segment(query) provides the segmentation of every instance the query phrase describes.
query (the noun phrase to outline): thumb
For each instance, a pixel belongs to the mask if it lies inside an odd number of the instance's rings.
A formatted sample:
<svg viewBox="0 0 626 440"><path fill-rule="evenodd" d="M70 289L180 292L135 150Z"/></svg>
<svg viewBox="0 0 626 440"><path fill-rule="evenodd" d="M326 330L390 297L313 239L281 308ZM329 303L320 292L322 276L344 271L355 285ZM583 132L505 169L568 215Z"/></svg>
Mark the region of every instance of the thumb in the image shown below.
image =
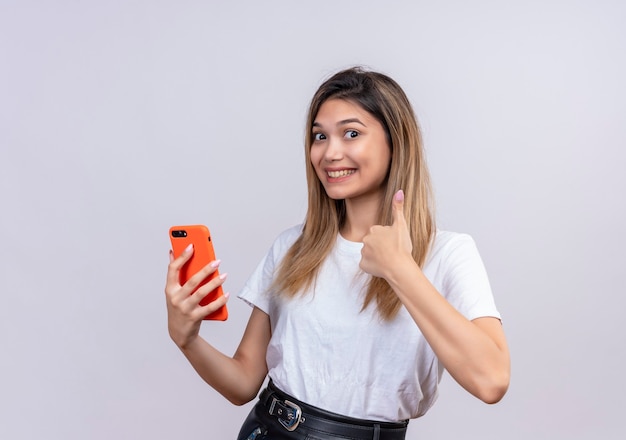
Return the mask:
<svg viewBox="0 0 626 440"><path fill-rule="evenodd" d="M404 203L404 193L402 189L398 190L393 197L393 218L394 224L400 222L405 222L405 219L403 211Z"/></svg>

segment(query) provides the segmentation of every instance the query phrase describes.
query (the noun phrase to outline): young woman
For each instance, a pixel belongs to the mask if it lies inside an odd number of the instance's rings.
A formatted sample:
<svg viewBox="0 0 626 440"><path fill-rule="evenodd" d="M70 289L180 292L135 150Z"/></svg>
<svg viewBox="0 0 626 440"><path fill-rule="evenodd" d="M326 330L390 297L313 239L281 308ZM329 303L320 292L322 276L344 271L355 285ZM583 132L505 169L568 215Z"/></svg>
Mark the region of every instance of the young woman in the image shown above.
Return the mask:
<svg viewBox="0 0 626 440"><path fill-rule="evenodd" d="M397 83L384 74L353 68L337 73L322 84L310 103L305 144L308 208L305 224L286 230L277 239L239 295L254 308L239 346L232 358L221 353L198 335L202 317L225 304L227 296L205 306L198 305L202 298L225 280L225 274L190 294L201 281L218 267L219 261L212 263L181 287L177 274L194 250L189 250L175 260L170 254L166 291L170 336L204 380L234 404L244 404L255 398L268 375L269 383L241 429L238 439L404 439L408 420L423 415L434 403L443 368L470 393L488 403L499 402L508 388L510 366L506 341L481 258L472 239L467 235L436 230L431 205L431 190L418 125L409 101Z"/></svg>

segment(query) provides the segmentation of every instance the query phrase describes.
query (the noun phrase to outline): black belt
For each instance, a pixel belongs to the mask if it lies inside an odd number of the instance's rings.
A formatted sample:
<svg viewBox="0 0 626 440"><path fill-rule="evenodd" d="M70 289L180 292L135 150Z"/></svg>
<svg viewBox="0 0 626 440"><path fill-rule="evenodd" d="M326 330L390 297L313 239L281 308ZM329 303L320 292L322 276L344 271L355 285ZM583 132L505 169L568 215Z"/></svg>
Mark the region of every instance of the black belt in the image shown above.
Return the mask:
<svg viewBox="0 0 626 440"><path fill-rule="evenodd" d="M357 439L404 440L408 424L408 420L401 422L380 422L346 417L314 407L297 400L281 391L270 381L268 387L262 391L259 397L260 401L268 410L269 414L276 418L287 431L294 431L299 428L303 428L340 436Z"/></svg>

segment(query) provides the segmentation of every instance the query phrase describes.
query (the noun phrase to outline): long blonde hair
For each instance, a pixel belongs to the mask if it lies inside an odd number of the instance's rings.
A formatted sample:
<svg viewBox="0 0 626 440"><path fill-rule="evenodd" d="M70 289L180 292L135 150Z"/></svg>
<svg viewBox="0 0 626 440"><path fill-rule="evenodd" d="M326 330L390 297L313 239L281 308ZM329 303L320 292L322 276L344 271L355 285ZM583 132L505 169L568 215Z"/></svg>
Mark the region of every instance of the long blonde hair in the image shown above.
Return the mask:
<svg viewBox="0 0 626 440"><path fill-rule="evenodd" d="M435 229L430 178L424 156L421 133L410 102L401 88L394 80L383 74L355 67L335 73L319 87L310 104L306 126L305 145L306 173L308 188L308 209L302 233L286 254L279 267L273 286L273 290L290 297L309 288L314 282L321 264L330 252L345 221L345 200L334 200L328 197L311 163L310 150L313 140L312 127L321 105L329 99L342 99L357 104L372 115L383 125L391 151L391 160L383 198L378 215L378 224L392 225L392 199L397 189L403 189L405 195L404 210L413 245L413 257L419 266L423 266ZM384 320L393 319L402 304L385 279L371 277L363 305L364 310L374 299L379 313Z"/></svg>

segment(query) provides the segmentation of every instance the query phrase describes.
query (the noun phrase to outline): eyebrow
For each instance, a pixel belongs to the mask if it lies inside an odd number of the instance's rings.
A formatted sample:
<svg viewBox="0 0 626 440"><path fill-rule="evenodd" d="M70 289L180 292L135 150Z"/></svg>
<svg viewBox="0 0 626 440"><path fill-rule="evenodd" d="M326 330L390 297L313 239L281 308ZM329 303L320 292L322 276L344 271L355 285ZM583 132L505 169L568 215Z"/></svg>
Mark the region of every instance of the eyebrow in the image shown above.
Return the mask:
<svg viewBox="0 0 626 440"><path fill-rule="evenodd" d="M367 126L361 121L357 118L349 118L340 121L335 125L339 126L344 125L352 123L357 123L365 127ZM322 126L319 122L315 121L312 125L314 127L322 127Z"/></svg>

